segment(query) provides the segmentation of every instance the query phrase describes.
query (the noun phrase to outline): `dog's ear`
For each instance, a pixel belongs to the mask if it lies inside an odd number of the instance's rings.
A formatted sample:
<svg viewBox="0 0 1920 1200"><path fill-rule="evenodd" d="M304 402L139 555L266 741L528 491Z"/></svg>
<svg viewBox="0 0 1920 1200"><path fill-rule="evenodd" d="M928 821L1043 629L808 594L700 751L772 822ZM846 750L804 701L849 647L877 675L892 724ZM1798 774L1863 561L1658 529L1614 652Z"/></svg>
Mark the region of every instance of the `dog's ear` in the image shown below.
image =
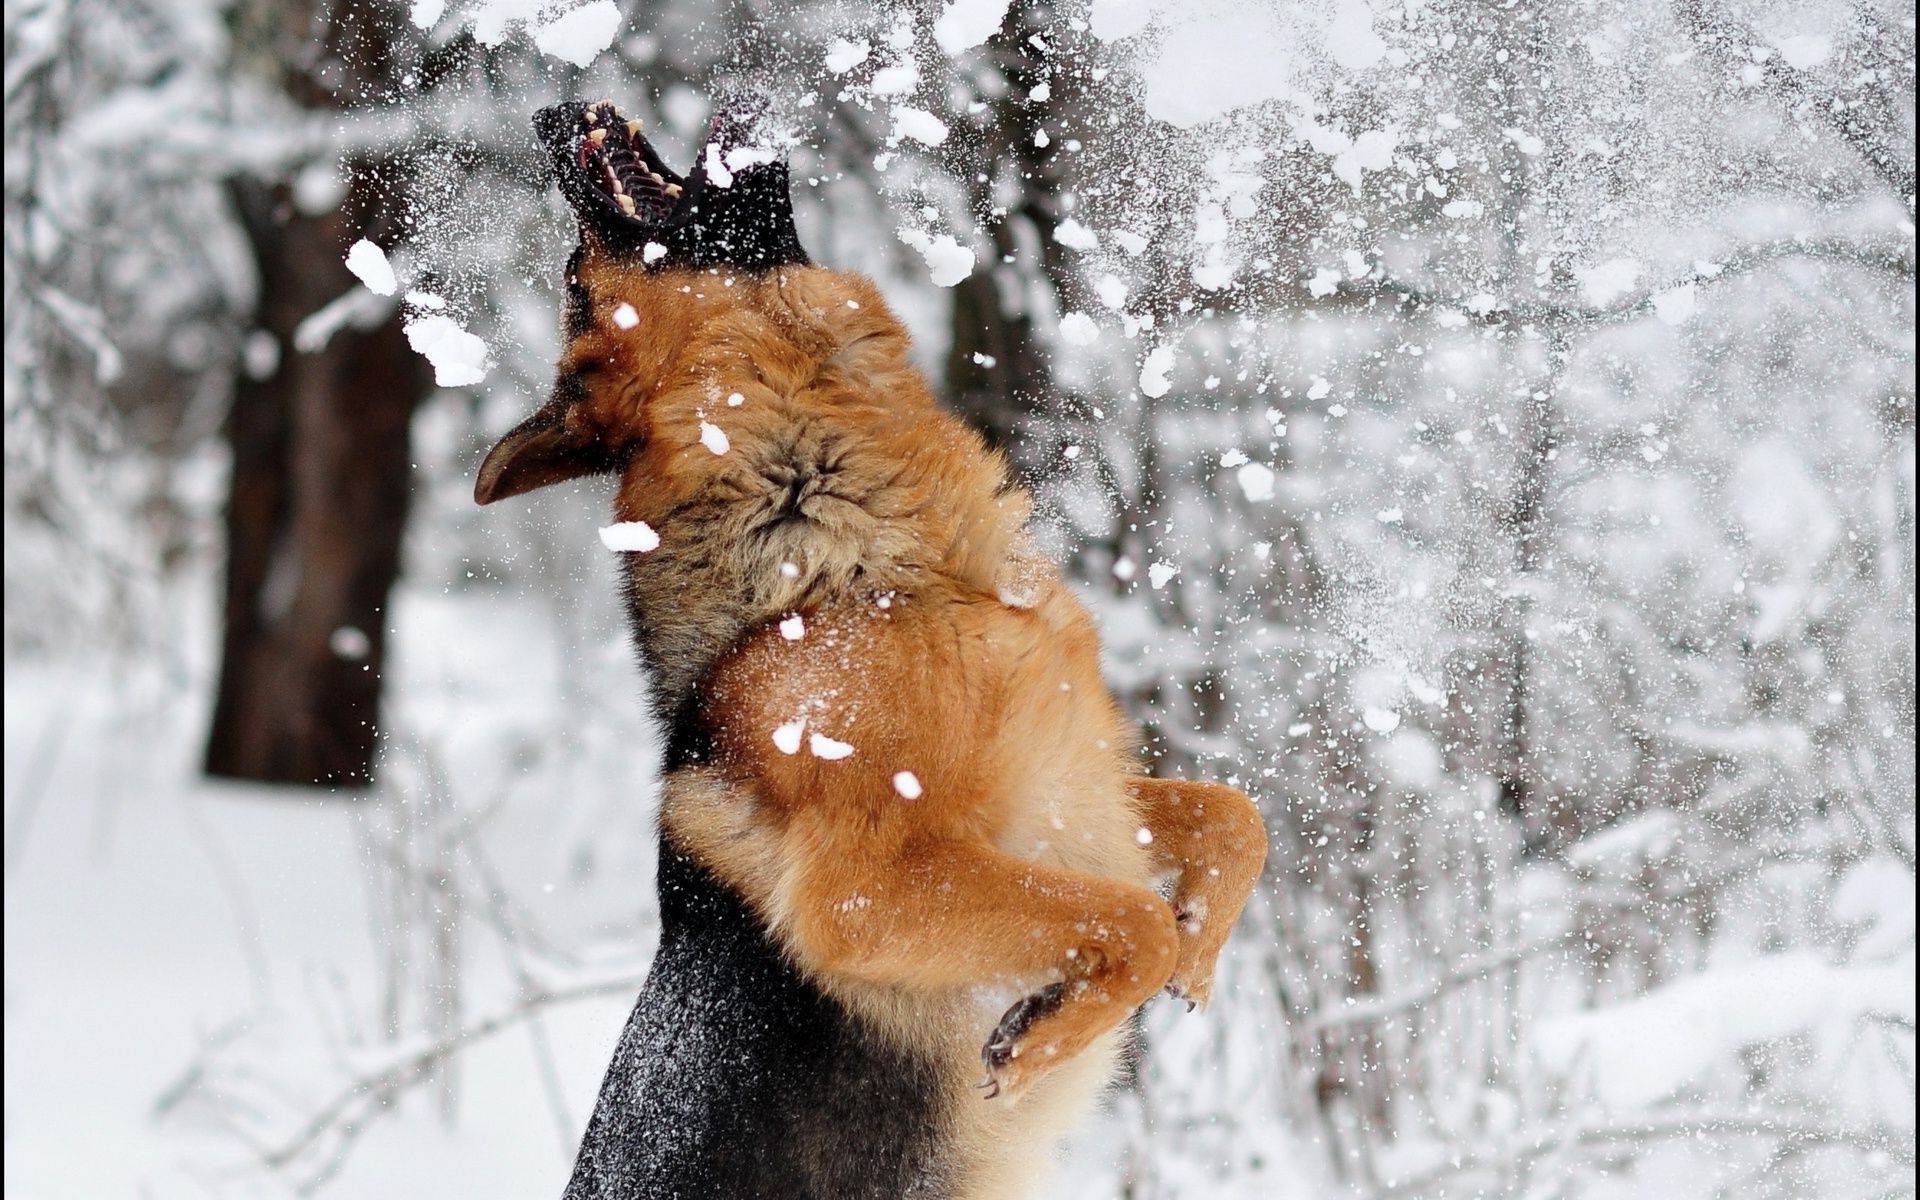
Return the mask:
<svg viewBox="0 0 1920 1200"><path fill-rule="evenodd" d="M484 505L563 481L613 470L617 463L596 435L572 427L566 418L575 401L556 397L504 435L483 460L475 483L475 502Z"/></svg>

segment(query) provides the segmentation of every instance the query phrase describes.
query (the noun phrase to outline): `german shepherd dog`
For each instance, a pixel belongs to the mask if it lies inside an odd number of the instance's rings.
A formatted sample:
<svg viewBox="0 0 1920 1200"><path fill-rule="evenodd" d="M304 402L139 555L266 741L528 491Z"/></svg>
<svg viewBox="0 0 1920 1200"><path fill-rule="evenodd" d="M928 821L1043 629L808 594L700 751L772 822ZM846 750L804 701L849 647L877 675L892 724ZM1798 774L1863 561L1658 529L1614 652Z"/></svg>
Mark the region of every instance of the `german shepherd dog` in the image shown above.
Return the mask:
<svg viewBox="0 0 1920 1200"><path fill-rule="evenodd" d="M623 554L628 612L667 734L659 872L661 947L607 1074L566 1194L569 1200L1001 1200L1041 1195L1052 1145L1113 1077L1132 1013L1163 987L1194 1005L1207 1000L1215 960L1265 860L1266 834L1250 800L1225 786L1145 778L1131 728L1102 684L1091 618L1025 533L1030 498L976 433L940 409L908 355L908 336L867 278L812 266L797 239L784 162L743 150L742 132L718 119L700 165L684 177L668 168L634 123L606 103L546 108L534 120L581 230L566 276L566 339L551 400L502 439L479 468L479 504L593 473L616 474L615 518L651 527L657 547Z"/></svg>

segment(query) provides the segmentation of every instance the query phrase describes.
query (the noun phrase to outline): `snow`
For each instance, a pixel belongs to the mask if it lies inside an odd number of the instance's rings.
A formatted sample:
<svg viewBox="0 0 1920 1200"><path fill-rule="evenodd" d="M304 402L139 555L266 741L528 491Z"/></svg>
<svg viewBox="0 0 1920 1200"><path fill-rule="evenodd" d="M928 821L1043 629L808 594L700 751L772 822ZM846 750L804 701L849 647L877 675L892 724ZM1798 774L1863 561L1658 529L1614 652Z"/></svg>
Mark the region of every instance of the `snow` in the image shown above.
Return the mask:
<svg viewBox="0 0 1920 1200"><path fill-rule="evenodd" d="M622 19L617 5L611 0L590 0L586 4L571 10L540 26L534 32L534 44L543 53L581 68L587 67L610 46L620 30Z"/></svg>
<svg viewBox="0 0 1920 1200"><path fill-rule="evenodd" d="M1100 331L1096 322L1088 314L1077 312L1068 312L1061 317L1059 328L1061 338L1067 345L1082 346L1089 346L1099 341Z"/></svg>
<svg viewBox="0 0 1920 1200"><path fill-rule="evenodd" d="M730 442L724 431L706 420L701 420L699 427L699 443L714 455L719 456L727 454L730 449Z"/></svg>
<svg viewBox="0 0 1920 1200"><path fill-rule="evenodd" d="M1179 568L1175 565L1164 562L1153 562L1148 569L1148 577L1150 585L1154 590L1160 590L1179 573Z"/></svg>
<svg viewBox="0 0 1920 1200"><path fill-rule="evenodd" d="M1082 251L1094 250L1100 245L1097 233L1074 218L1066 217L1058 223L1053 233L1053 239L1071 249Z"/></svg>
<svg viewBox="0 0 1920 1200"><path fill-rule="evenodd" d="M1603 307L1628 294L1635 288L1642 270L1641 263L1631 258L1617 257L1595 264L1576 268L1574 274L1579 283L1583 297L1592 305Z"/></svg>
<svg viewBox="0 0 1920 1200"><path fill-rule="evenodd" d="M615 326L623 330L631 329L637 326L639 322L638 314L631 304L623 302L616 306L612 314L612 319Z"/></svg>
<svg viewBox="0 0 1920 1200"><path fill-rule="evenodd" d="M799 614L793 614L781 620L778 625L779 632L784 639L791 641L799 641L805 637L806 627L804 618Z"/></svg>
<svg viewBox="0 0 1920 1200"><path fill-rule="evenodd" d="M1812 1029L1843 1030L1872 1013L1912 1022L1915 1016L1915 973L1911 953L1903 964L1839 968L1813 953L1796 951L1713 967L1603 1010L1566 1015L1544 1022L1534 1041L1534 1051L1553 1069L1581 1080L1602 1103L1621 1110L1648 1105L1674 1094L1708 1072L1713 1063L1732 1064L1745 1047Z"/></svg>
<svg viewBox="0 0 1920 1200"><path fill-rule="evenodd" d="M1255 462L1247 462L1237 468L1235 475L1238 486L1248 501L1262 504L1272 499L1276 490L1276 473L1268 466Z"/></svg>
<svg viewBox="0 0 1920 1200"><path fill-rule="evenodd" d="M439 21L444 14L446 7L446 0L413 0L409 12L410 21L418 28L430 31Z"/></svg>
<svg viewBox="0 0 1920 1200"><path fill-rule="evenodd" d="M971 275L977 261L974 251L961 245L949 234L929 235L914 229L901 229L898 235L901 241L919 251L927 265L929 280L937 287L946 288L954 286Z"/></svg>
<svg viewBox="0 0 1920 1200"><path fill-rule="evenodd" d="M406 320L404 328L409 345L430 362L434 369L436 384L442 387L458 387L476 385L485 380L490 362L489 348L481 338L468 332L451 316L437 315L411 316Z"/></svg>
<svg viewBox="0 0 1920 1200"><path fill-rule="evenodd" d="M779 725L772 733L772 740L781 753L788 755L796 754L801 747L805 728L805 719L796 719Z"/></svg>
<svg viewBox="0 0 1920 1200"><path fill-rule="evenodd" d="M1683 325L1693 318L1697 310L1697 286L1690 283L1656 293L1652 298L1652 304L1659 321L1671 326Z"/></svg>
<svg viewBox="0 0 1920 1200"><path fill-rule="evenodd" d="M645 553L655 550L660 544L659 534L645 521L628 521L598 528L598 536L603 546L610 551Z"/></svg>
<svg viewBox="0 0 1920 1200"><path fill-rule="evenodd" d="M396 276L383 250L372 242L362 239L355 242L346 255L345 263L349 271L369 290L378 296L392 296L398 288Z"/></svg>
<svg viewBox="0 0 1920 1200"><path fill-rule="evenodd" d="M824 60L825 69L831 74L837 76L845 74L867 61L871 53L871 46L864 40L837 39L828 46Z"/></svg>
<svg viewBox="0 0 1920 1200"><path fill-rule="evenodd" d="M930 146L939 146L945 142L949 133L947 125L930 112L909 106L898 106L893 109L894 135L899 138L915 141Z"/></svg>
<svg viewBox="0 0 1920 1200"><path fill-rule="evenodd" d="M897 794L908 800L918 800L924 793L924 789L918 777L912 771L902 770L893 775L892 784Z"/></svg>
<svg viewBox="0 0 1920 1200"><path fill-rule="evenodd" d="M1142 393L1149 398L1158 398L1166 395L1172 389L1169 374L1174 366L1174 355L1171 347L1161 346L1153 349L1143 359L1138 379L1138 385Z"/></svg>
<svg viewBox="0 0 1920 1200"><path fill-rule="evenodd" d="M642 255L644 265L651 265L663 258L669 253L668 248L660 243L649 241L643 246Z"/></svg>
<svg viewBox="0 0 1920 1200"><path fill-rule="evenodd" d="M999 30L1006 17L1011 0L949 0L933 26L933 36L940 49L949 56L956 56L987 41Z"/></svg>
<svg viewBox="0 0 1920 1200"><path fill-rule="evenodd" d="M854 752L854 748L851 744L834 739L816 732L810 735L808 741L809 752L815 757L828 761L838 761L850 757Z"/></svg>
<svg viewBox="0 0 1920 1200"><path fill-rule="evenodd" d="M874 72L869 88L873 95L883 97L911 95L919 87L920 73L918 66L909 61L880 68Z"/></svg>

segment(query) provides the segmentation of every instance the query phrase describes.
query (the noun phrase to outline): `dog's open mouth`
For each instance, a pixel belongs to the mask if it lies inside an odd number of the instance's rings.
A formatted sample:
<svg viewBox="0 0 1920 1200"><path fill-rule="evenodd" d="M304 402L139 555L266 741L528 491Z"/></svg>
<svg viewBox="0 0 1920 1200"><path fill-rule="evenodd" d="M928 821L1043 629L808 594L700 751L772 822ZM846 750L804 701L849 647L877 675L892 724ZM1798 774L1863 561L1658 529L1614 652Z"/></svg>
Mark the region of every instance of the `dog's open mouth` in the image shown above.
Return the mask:
<svg viewBox="0 0 1920 1200"><path fill-rule="evenodd" d="M609 101L588 104L566 103L543 109L534 118L536 132L548 150L562 192L584 225L610 253L639 256L648 269L728 265L752 270L807 261L794 225L786 163L779 152L751 141L747 123L724 111L714 118L696 163L684 176L670 169L642 132L641 122L627 118Z"/></svg>
<svg viewBox="0 0 1920 1200"><path fill-rule="evenodd" d="M687 199L686 180L671 170L641 133L641 121L624 117L612 103L602 102L585 107L577 135L576 164L589 182L625 217L645 227L669 224L681 211Z"/></svg>

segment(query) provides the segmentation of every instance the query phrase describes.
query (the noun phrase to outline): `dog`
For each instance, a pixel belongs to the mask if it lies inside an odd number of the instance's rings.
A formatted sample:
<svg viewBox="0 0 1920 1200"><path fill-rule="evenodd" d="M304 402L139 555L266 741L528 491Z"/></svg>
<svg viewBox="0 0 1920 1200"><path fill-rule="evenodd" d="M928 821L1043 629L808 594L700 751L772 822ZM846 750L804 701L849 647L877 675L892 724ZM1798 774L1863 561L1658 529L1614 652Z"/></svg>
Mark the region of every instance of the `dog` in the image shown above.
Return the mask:
<svg viewBox="0 0 1920 1200"><path fill-rule="evenodd" d="M1217 956L1266 859L1266 834L1253 802L1227 786L1146 778L1133 729L1101 681L1093 621L1027 534L1030 498L980 436L940 408L909 356L908 336L868 278L813 266L798 240L785 162L750 145L740 125L717 118L698 166L682 177L611 103L543 109L534 122L581 232L566 273L565 344L550 401L505 435L482 462L474 495L482 505L568 479L615 474L614 515L654 548L623 552L628 615L666 733L658 881L662 944L612 1061L565 1194L568 1200L1005 1200L1041 1195L1053 1145L1114 1078L1134 1012L1161 989L1203 1005Z"/></svg>

